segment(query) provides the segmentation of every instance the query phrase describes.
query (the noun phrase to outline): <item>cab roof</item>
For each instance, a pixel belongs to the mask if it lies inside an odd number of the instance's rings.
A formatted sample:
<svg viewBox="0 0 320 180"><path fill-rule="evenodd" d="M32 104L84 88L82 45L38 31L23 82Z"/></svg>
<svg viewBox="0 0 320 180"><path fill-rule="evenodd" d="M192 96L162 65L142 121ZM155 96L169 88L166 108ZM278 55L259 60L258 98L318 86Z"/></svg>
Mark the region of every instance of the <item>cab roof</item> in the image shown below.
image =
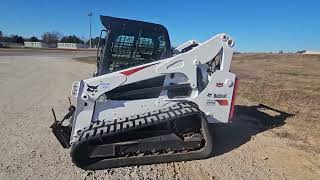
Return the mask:
<svg viewBox="0 0 320 180"><path fill-rule="evenodd" d="M135 20L128 19L122 18L113 17L109 16L105 16L101 15L100 18L103 25L107 30L114 30L121 29L125 28L130 31L138 31L141 29L147 30L150 31L159 31L168 36L168 32L166 28L163 25L154 23L146 22Z"/></svg>

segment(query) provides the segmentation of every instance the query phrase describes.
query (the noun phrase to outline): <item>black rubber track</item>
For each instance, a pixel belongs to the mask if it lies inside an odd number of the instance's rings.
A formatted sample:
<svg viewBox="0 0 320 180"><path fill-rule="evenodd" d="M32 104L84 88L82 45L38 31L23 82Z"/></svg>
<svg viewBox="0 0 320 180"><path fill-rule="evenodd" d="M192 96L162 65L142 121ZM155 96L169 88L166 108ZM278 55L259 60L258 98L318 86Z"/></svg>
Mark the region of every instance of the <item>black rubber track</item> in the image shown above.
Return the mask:
<svg viewBox="0 0 320 180"><path fill-rule="evenodd" d="M73 145L71 151L71 157L76 166L86 170L95 170L126 166L161 163L177 161L183 161L207 158L210 157L213 147L211 134L210 134L207 121L205 116L196 106L191 103L178 103L168 108L164 108L154 111L135 116L117 120L112 124L108 124L105 122L99 122L90 126L90 128L82 132L78 142ZM193 151L185 152L176 152L172 154L148 155L139 157L135 156L123 157L115 157L103 159L90 159L88 156L89 152L88 147L89 143L91 145L95 141L122 133L158 124L175 120L177 118L185 118L191 116L198 116L199 120L201 120L201 130L205 142L203 146Z"/></svg>

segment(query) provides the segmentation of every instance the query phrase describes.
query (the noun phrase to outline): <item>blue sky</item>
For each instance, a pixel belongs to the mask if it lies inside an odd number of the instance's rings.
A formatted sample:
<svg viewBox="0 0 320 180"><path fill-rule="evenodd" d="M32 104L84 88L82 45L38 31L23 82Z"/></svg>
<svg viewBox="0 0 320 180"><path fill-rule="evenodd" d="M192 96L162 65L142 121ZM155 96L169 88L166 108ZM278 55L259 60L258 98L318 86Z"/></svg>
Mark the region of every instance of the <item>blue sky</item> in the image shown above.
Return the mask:
<svg viewBox="0 0 320 180"><path fill-rule="evenodd" d="M162 24L167 27L173 45L178 45L190 39L194 39L203 41L218 33L225 32L232 36L236 42L236 50L249 52L256 51L295 51L303 49L320 50L320 0L305 0L301 1L293 0L233 0L221 1L211 0L203 1L199 0L193 1L185 1L163 0L159 1L143 0L139 1L131 0L43 0L1 0L0 5L0 28L6 35L17 34L27 37L34 35L40 37L43 32L55 30L60 32L65 35L74 34L83 38L89 38L89 20L86 15L89 11L93 11L93 36L98 36L102 27L99 18L100 14L141 20L154 22Z"/></svg>

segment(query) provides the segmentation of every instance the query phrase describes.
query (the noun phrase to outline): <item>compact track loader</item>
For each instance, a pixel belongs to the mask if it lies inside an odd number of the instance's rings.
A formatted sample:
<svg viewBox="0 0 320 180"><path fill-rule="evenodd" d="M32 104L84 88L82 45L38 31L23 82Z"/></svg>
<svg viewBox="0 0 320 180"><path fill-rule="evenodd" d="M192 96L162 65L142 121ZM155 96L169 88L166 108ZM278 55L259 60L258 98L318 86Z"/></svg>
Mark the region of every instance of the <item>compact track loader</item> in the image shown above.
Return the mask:
<svg viewBox="0 0 320 180"><path fill-rule="evenodd" d="M138 21L105 16L101 16L102 25L106 28L101 32L97 58L97 70L92 78L73 82L71 93L76 99L76 106L70 105L68 114L60 121L55 120L51 127L53 132L63 147L67 148L71 147L71 159L80 168L93 170L125 166L190 160L210 157L213 146L213 141L208 127L208 123L228 123L233 115L237 81L236 75L230 72L230 68L233 52L234 41L226 34L219 34L202 43L193 40L189 41L174 49L171 46L167 29L162 25ZM66 119L71 123L68 125L63 124Z"/></svg>

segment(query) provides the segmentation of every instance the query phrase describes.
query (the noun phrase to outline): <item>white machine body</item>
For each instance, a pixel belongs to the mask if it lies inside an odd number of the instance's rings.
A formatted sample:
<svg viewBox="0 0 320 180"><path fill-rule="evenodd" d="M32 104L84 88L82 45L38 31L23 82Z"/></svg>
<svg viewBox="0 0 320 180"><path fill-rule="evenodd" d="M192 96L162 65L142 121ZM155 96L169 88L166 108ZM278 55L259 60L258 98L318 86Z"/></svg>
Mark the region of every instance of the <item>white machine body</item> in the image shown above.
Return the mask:
<svg viewBox="0 0 320 180"><path fill-rule="evenodd" d="M189 41L176 49L173 57L161 60L100 76L74 82L71 93L76 99L77 108L72 121L71 143L78 138L78 133L92 123L98 121L112 121L117 118L125 117L150 111L171 105L174 103L187 101L195 103L206 116L209 123L228 123L232 116L237 84L236 75L230 72L230 67L232 59L234 42L227 34L219 34L200 44L195 41ZM151 98L131 100L110 100L106 93L118 87L160 76L165 76L160 95L156 98ZM179 86L191 88L189 96L177 96L173 97L167 96L171 86ZM182 49L192 46L190 50L184 53Z"/></svg>

